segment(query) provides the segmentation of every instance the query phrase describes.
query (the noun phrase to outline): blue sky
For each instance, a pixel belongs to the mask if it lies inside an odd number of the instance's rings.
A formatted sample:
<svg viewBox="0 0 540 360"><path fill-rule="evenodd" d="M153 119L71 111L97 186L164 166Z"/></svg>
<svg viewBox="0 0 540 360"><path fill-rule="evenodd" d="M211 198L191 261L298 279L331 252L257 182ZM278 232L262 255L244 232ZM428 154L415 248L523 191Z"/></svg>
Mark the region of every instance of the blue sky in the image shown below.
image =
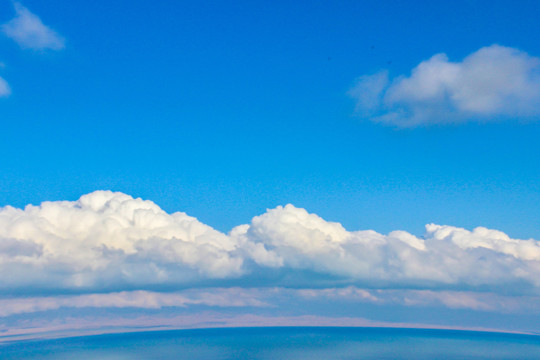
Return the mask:
<svg viewBox="0 0 540 360"><path fill-rule="evenodd" d="M389 231L398 227L422 234L424 223L437 222L469 227L481 225L499 228L519 237L540 237L533 213L539 213L537 123L451 126L401 130L372 124L354 115L354 102L346 94L357 77L387 69L394 75L408 74L415 65L442 51L456 62L479 48L497 43L539 56L537 2L523 2L519 7L501 3L466 2L447 4L385 2L367 5L356 2L276 4L218 2L204 6L193 3L97 2L76 5L53 1L23 3L67 40L62 51L21 50L10 39L1 39L3 75L13 89L11 96L2 100L2 167L0 204L22 206L47 200L74 199L95 189L111 189L153 200L169 211L183 210L224 231L275 205L292 203L344 224L349 228ZM3 1L1 12L4 22L14 16L9 1Z"/></svg>
<svg viewBox="0 0 540 360"><path fill-rule="evenodd" d="M75 200L96 190L110 190L151 201L168 213L182 211L224 234L240 224L252 224L252 218L289 203L327 221L340 223L347 231L372 230L385 235L398 229L429 240L425 225L432 223L471 230L479 226L499 230L513 239L540 239L538 220L540 212L540 111L539 107L540 3L533 1L375 2L186 2L106 1L78 2L29 0L19 3L0 1L0 23L5 24L0 39L0 77L10 88L0 98L0 206L22 207L47 201ZM42 38L29 40L8 32L18 9L39 19ZM111 279L111 287L95 291L149 290L150 283L130 285ZM379 75L388 77L379 90L364 87ZM456 289L469 291L473 283L459 282ZM7 290L35 284L33 278ZM434 82L444 93L424 87ZM355 280L345 286L366 286ZM19 240L15 232L1 235ZM431 285L422 284L420 289L433 291ZM509 86L509 79L521 80Z"/></svg>

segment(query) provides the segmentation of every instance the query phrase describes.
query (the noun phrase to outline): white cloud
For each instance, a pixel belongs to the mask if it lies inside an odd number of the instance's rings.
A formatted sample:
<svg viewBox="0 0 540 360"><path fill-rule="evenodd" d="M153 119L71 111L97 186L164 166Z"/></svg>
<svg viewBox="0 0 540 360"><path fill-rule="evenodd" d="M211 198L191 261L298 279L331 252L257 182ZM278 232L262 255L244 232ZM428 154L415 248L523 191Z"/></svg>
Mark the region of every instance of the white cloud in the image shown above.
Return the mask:
<svg viewBox="0 0 540 360"><path fill-rule="evenodd" d="M6 97L10 95L11 93L11 89L9 85L6 80L1 77L0 78L0 97Z"/></svg>
<svg viewBox="0 0 540 360"><path fill-rule="evenodd" d="M242 258L235 253L233 240L183 213L167 214L152 202L135 199L125 194L100 191L81 197L77 202L46 202L38 206L28 206L23 210L7 206L0 211L0 243L8 243L9 252L0 250L0 272L13 274L0 281L0 287L23 286L31 284L46 287L71 288L92 288L100 286L126 284L156 284L167 283L182 284L202 279L229 278L242 274Z"/></svg>
<svg viewBox="0 0 540 360"><path fill-rule="evenodd" d="M517 49L495 45L482 48L468 56L460 62L451 62L445 54L436 54L413 69L410 76L400 76L389 81L386 71L374 75L361 77L349 94L357 99L357 109L360 115L364 115L374 121L401 127L473 121L483 122L498 121L502 119L529 120L537 118L540 114L540 59Z"/></svg>
<svg viewBox="0 0 540 360"><path fill-rule="evenodd" d="M330 275L375 286L424 286L465 285L495 285L501 282L510 283L528 282L536 286L540 285L537 279L540 269L540 242L533 240L515 240L500 232L479 227L471 232L464 229L449 226L427 225L424 239L403 231L395 231L385 235L370 230L349 232L338 223L331 223L302 209L288 205L273 209L262 215L254 218L251 225L245 228L245 237L251 242L262 247L264 251L250 252L251 258L262 266L283 267L293 270L308 270L321 274Z"/></svg>
<svg viewBox="0 0 540 360"><path fill-rule="evenodd" d="M39 17L32 13L20 3L15 2L14 6L16 13L16 17L1 27L4 34L15 41L23 48L27 48L37 50L44 50L48 49L55 50L62 50L65 46L65 40L57 33L42 23Z"/></svg>
<svg viewBox="0 0 540 360"><path fill-rule="evenodd" d="M240 225L227 234L221 233L183 213L168 214L152 202L133 198L129 195L107 191L99 191L83 196L77 201L44 202L40 205L18 209L8 206L0 209L0 286L2 290L33 291L120 291L164 286L169 289L206 286L210 283L226 286L233 281L237 284L248 283L252 286L292 285L300 287L357 285L378 288L452 289L481 287L496 292L504 285L507 291L540 292L540 242L532 239L526 240L513 239L499 231L478 227L472 231L455 227L429 224L423 238L398 230L385 235L372 231L348 231L340 223L328 222L316 215L290 205L275 208L253 218L251 224Z"/></svg>

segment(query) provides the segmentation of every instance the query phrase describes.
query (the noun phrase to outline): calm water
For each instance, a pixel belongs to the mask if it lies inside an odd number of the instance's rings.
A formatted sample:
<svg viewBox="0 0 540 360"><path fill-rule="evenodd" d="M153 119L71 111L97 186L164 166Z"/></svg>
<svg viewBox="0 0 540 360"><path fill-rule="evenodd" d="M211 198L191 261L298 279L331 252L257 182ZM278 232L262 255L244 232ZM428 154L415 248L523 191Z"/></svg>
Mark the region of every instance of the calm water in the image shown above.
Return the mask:
<svg viewBox="0 0 540 360"><path fill-rule="evenodd" d="M441 359L540 359L540 336L533 336L437 330L386 329L358 328L237 328L235 329L211 329L166 331L103 335L51 340L29 341L0 345L0 359L101 359L105 360L120 359L287 359Z"/></svg>

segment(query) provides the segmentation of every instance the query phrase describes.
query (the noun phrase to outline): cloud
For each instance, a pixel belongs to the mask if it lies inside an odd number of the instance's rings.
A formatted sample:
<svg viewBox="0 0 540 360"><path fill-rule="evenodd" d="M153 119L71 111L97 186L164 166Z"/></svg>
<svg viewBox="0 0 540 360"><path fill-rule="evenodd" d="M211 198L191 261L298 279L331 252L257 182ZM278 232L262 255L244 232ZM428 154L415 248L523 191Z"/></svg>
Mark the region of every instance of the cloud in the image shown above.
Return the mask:
<svg viewBox="0 0 540 360"><path fill-rule="evenodd" d="M7 23L2 25L2 32L7 36L15 41L23 48L38 50L62 50L65 46L65 40L57 33L42 23L39 17L32 13L20 3L14 2L16 17Z"/></svg>
<svg viewBox="0 0 540 360"><path fill-rule="evenodd" d="M539 296L518 296L499 294L491 292L403 289L383 289L361 288L354 286L321 288L253 287L246 288L238 287L221 287L193 289L170 292L165 292L141 290L70 295L25 296L0 298L0 318L16 315L48 311L56 315L67 308L81 309L80 313L84 314L100 307L114 314L115 309L131 309L136 312L152 314L154 310L189 313L199 310L204 310L229 308L229 313L239 313L256 309L263 310L270 309L270 313L279 312L279 308L285 308L290 312L312 311L333 304L333 306L369 304L385 307L443 307L451 309L466 309L491 312L540 315Z"/></svg>
<svg viewBox="0 0 540 360"><path fill-rule="evenodd" d="M243 286L293 286L303 288L355 285L370 288L423 289L477 289L498 292L504 287L505 291L538 293L540 289L540 242L532 239L527 240L513 239L502 232L479 227L471 231L451 226L428 224L423 238L398 229L386 235L370 230L349 232L340 223L328 222L316 215L290 205L275 208L253 218L250 224L241 225L224 234L181 212L168 214L153 203L118 192L96 191L75 201L45 202L38 206L29 205L22 210L8 206L0 209L0 290L15 293L82 292L163 289L199 288L207 286Z"/></svg>
<svg viewBox="0 0 540 360"><path fill-rule="evenodd" d="M391 306L438 307L444 307L452 309L463 309L492 312L536 315L540 315L540 309L538 305L540 297L536 296L516 296L499 294L492 292L437 290L395 289L364 289L353 286L339 288L313 289L300 289L290 298L299 297L305 300L313 302L330 301L335 305L338 301L342 304L346 302L359 303L368 303L387 306Z"/></svg>
<svg viewBox="0 0 540 360"><path fill-rule="evenodd" d="M102 293L71 296L58 296L15 298L0 299L0 317L41 311L56 310L62 308L126 308L159 309L166 307L185 307L189 305L201 305L217 307L259 307L268 306L263 302L255 298L252 294L237 288L215 289L197 292L169 293L163 293L147 291L127 291L111 293Z"/></svg>
<svg viewBox="0 0 540 360"><path fill-rule="evenodd" d="M250 243L249 252L251 258L260 265L277 268L285 268L291 271L309 270L317 274L327 275L352 283L356 282L376 287L407 287L496 286L503 283L518 284L524 281L535 287L540 285L537 279L540 263L540 243L535 240L515 240L501 232L480 227L470 231L452 226L426 225L426 235L421 239L405 231L394 231L385 236L372 230L362 231L347 231L341 224L328 222L314 214L310 214L305 210L288 205L270 210L266 213L253 219L249 227L244 228L245 243ZM253 243L261 248L252 252Z"/></svg>
<svg viewBox="0 0 540 360"><path fill-rule="evenodd" d="M73 336L81 331L85 334L191 328L257 326L379 326L446 328L451 324L458 328L464 328L537 331L536 323L540 315L537 296L507 296L489 292L416 290L404 289L364 289L352 286L337 288L318 289L270 288L216 288L192 289L169 293L149 291L129 291L75 295L0 298L0 343L24 338ZM509 318L513 319L526 318L529 325L509 326L501 320L498 326L489 320ZM392 314L393 324L380 320L388 320L388 313ZM485 313L471 317L471 311Z"/></svg>
<svg viewBox="0 0 540 360"><path fill-rule="evenodd" d="M348 93L357 100L357 113L376 122L401 127L451 123L461 123L469 121L483 122L498 121L505 119L522 120L537 119L540 113L540 59L517 49L496 45L480 49L464 58L461 62L450 62L446 54L437 54L412 69L410 76L399 76L390 80L387 71L360 77L355 85Z"/></svg>
<svg viewBox="0 0 540 360"><path fill-rule="evenodd" d="M0 97L6 97L10 95L11 93L11 89L9 85L6 80L1 77L0 78Z"/></svg>
<svg viewBox="0 0 540 360"><path fill-rule="evenodd" d="M7 206L0 211L0 244L9 244L0 247L0 274L11 273L9 277L0 280L0 287L23 287L31 285L47 288L83 288L92 289L110 286L116 288L161 284L185 284L206 279L232 278L242 274L242 257L236 253L233 240L221 233L183 213L167 214L152 202L133 198L125 194L99 191L82 197L76 202L46 202L38 206L28 206L23 210Z"/></svg>

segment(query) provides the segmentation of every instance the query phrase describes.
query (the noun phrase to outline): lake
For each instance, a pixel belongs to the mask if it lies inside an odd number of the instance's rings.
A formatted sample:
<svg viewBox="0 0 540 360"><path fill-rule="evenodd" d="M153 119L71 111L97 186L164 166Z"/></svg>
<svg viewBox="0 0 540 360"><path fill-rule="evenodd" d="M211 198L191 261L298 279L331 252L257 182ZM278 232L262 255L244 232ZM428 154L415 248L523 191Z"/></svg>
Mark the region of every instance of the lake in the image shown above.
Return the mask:
<svg viewBox="0 0 540 360"><path fill-rule="evenodd" d="M101 359L106 360L119 359L181 359L307 359L311 360L328 359L511 359L540 359L540 336L515 334L425 329L312 327L268 327L264 328L229 328L156 331L88 336L43 340L30 340L0 344L0 359Z"/></svg>

